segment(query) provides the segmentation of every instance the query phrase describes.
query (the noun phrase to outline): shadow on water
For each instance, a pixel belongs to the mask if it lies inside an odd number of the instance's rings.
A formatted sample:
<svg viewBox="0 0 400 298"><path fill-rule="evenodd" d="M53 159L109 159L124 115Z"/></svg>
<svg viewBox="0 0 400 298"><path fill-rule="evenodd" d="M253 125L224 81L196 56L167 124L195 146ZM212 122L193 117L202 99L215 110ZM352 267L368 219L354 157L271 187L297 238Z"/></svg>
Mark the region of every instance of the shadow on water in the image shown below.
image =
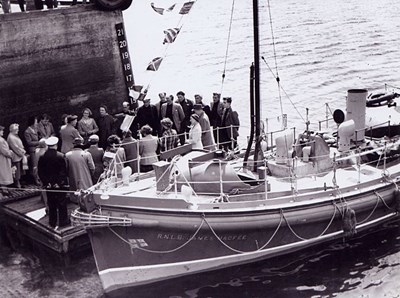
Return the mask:
<svg viewBox="0 0 400 298"><path fill-rule="evenodd" d="M226 269L184 277L158 283L151 286L144 286L114 291L104 296L117 298L128 297L251 297L328 297L340 295L351 296L354 290L359 298L368 288L378 286L386 286L383 281L379 282L368 280L367 275L379 275L379 271L389 267L393 270L400 271L400 219L396 219L382 226L369 234L364 233L348 242L339 241L328 244L324 244L295 253L252 264L244 265ZM392 259L384 260L392 255L396 256ZM394 291L400 292L400 284ZM387 284L389 288L393 284Z"/></svg>

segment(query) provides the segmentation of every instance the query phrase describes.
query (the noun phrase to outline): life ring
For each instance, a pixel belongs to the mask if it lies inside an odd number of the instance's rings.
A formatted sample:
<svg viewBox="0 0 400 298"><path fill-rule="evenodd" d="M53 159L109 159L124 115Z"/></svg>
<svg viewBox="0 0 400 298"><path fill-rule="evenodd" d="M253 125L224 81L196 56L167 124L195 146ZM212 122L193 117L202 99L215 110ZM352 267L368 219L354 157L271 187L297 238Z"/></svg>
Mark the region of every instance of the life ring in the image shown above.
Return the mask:
<svg viewBox="0 0 400 298"><path fill-rule="evenodd" d="M119 10L125 10L131 6L132 0L95 0L95 4L99 9L108 11Z"/></svg>
<svg viewBox="0 0 400 298"><path fill-rule="evenodd" d="M382 93L378 93L380 94L369 95L366 101L366 106L368 107L379 106L383 104L388 105L393 101L393 99L400 96L400 94L394 93L388 94Z"/></svg>

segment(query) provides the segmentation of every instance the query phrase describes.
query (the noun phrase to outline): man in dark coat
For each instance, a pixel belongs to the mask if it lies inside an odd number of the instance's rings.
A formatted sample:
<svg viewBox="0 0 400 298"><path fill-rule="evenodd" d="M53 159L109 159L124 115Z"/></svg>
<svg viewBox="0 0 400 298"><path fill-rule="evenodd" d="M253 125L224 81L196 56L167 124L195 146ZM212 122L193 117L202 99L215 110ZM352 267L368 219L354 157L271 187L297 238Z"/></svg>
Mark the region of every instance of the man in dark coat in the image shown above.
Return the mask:
<svg viewBox="0 0 400 298"><path fill-rule="evenodd" d="M99 133L99 147L103 148L105 150L107 146L107 140L109 136L115 133L115 128L114 126L115 120L112 116L108 114L107 108L105 105L101 105L99 109L100 113L100 116L96 122L98 126L99 130L98 135Z"/></svg>
<svg viewBox="0 0 400 298"><path fill-rule="evenodd" d="M213 93L213 100L210 105L210 114L209 121L210 119L210 124L213 128L214 139L217 144L221 143L220 128L223 110L224 108L223 104L220 100L220 98L221 94L217 93Z"/></svg>
<svg viewBox="0 0 400 298"><path fill-rule="evenodd" d="M49 209L49 225L53 228L57 226L57 216L59 220L58 226L62 227L70 224L68 216L67 205L67 200L65 192L67 183L67 172L66 161L63 154L57 151L58 137L51 137L45 140L48 148L44 155L39 158L38 165L38 174L42 182L47 194L47 201Z"/></svg>
<svg viewBox="0 0 400 298"><path fill-rule="evenodd" d="M185 143L185 134L187 139L188 137L188 131L189 133L191 123L190 122L190 118L193 112L193 108L194 104L191 100L185 98L185 94L182 90L177 93L177 101L181 106L184 113L185 117L181 124L181 130L177 132L179 133L180 143L183 144Z"/></svg>
<svg viewBox="0 0 400 298"><path fill-rule="evenodd" d="M223 102L224 108L221 121L221 131L220 131L222 147L226 150L231 149L235 149L237 145L237 138L239 134L238 132L240 124L238 114L235 110L234 112L231 107L232 99L231 97L224 97Z"/></svg>
<svg viewBox="0 0 400 298"><path fill-rule="evenodd" d="M121 126L124 121L126 116L136 116L136 113L137 107L133 109L130 107L132 106L128 101L124 101L122 104L122 112L120 113L114 114L115 119L116 117L115 126L117 130L117 135L122 139L124 135L124 131L121 130ZM137 129L137 125L134 120L133 120L131 124L128 129L132 131L134 131L134 135L136 138L138 134Z"/></svg>
<svg viewBox="0 0 400 298"><path fill-rule="evenodd" d="M152 129L153 130L152 135L156 136L158 135L158 131L160 127L160 121L158 116L157 109L155 106L150 103L151 99L147 98L143 98L143 105L138 108L137 111L137 115L135 119L136 124L137 123L139 128L143 127L145 124L149 125Z"/></svg>

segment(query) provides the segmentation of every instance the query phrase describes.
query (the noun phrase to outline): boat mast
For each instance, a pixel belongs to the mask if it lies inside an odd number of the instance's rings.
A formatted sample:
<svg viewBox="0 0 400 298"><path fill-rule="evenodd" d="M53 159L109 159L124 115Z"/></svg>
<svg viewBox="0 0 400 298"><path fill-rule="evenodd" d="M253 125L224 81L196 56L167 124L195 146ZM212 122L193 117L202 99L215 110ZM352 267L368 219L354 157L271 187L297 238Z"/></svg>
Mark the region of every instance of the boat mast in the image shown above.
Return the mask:
<svg viewBox="0 0 400 298"><path fill-rule="evenodd" d="M253 0L253 27L254 49L254 90L255 112L255 141L254 164L254 171L258 170L257 169L257 162L259 154L260 148L260 124L261 120L260 105L260 66L259 59L260 61L259 46L259 25L258 4L258 0Z"/></svg>
<svg viewBox="0 0 400 298"><path fill-rule="evenodd" d="M254 120L255 114L254 109L254 62L250 67L250 118L250 129L251 127L250 136L248 142L247 147L244 158L244 162L243 164L244 168L247 168L248 160L253 142L254 138L255 118Z"/></svg>

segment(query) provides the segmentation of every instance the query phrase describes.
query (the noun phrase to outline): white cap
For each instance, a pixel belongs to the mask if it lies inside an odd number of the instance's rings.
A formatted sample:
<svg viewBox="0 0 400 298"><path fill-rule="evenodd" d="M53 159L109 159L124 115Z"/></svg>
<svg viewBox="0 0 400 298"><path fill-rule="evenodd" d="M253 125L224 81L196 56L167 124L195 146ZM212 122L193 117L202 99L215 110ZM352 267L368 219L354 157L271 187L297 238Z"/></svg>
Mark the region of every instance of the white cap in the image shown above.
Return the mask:
<svg viewBox="0 0 400 298"><path fill-rule="evenodd" d="M50 137L45 141L46 145L51 146L53 146L57 144L58 142L58 138L54 136Z"/></svg>

